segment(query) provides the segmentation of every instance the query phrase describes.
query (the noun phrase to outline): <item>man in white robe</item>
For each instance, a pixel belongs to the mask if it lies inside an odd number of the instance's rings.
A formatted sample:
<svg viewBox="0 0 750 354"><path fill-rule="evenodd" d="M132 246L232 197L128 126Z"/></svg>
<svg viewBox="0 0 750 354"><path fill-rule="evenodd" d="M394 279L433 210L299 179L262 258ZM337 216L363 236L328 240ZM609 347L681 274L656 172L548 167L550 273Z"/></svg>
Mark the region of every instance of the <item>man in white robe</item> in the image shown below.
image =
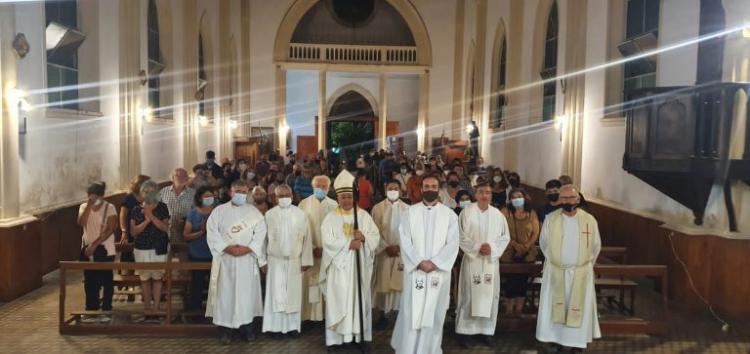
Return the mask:
<svg viewBox="0 0 750 354"><path fill-rule="evenodd" d="M295 335L301 332L302 289L302 275L313 265L312 248L312 242L307 218L302 210L292 204L292 190L286 183L275 187L279 205L268 211L265 216L268 229L267 246L266 252L268 265L266 276L266 290L263 325L263 333L268 332L285 334L294 332Z"/></svg>
<svg viewBox="0 0 750 354"><path fill-rule="evenodd" d="M507 222L503 214L490 204L492 197L492 190L488 182L480 177L475 188L477 202L464 209L459 216L460 238L460 247L463 252L459 282L459 288L456 312L456 333L461 335L460 341L465 347L469 335L480 335L484 344L491 347L495 346L494 335L497 320L500 291L499 259L510 241L510 237Z"/></svg>
<svg viewBox="0 0 750 354"><path fill-rule="evenodd" d="M321 234L324 251L322 261L320 279L326 299L326 345L330 351L343 344L357 342L366 351L369 347L367 343L372 341L372 323L371 319L372 305L370 285L373 271L374 256L380 240L378 229L368 213L358 208L354 209L353 185L354 177L344 169L337 177L334 186L336 190L339 207L324 219L321 229ZM357 216L357 226L354 217L355 211Z"/></svg>
<svg viewBox="0 0 750 354"><path fill-rule="evenodd" d="M396 352L405 354L422 353L440 354L444 322L450 300L451 271L457 256L459 247L459 235L458 220L453 210L438 202L439 180L434 176L427 176L422 180L423 201L410 207L407 213L407 218L400 224L400 247L402 260L404 264L404 277L400 308L390 345Z"/></svg>
<svg viewBox="0 0 750 354"><path fill-rule="evenodd" d="M560 190L561 208L549 214L543 225L540 238L540 247L545 256L538 314L536 336L539 341L555 343L559 346L572 347L576 351L583 349L595 338L601 338L600 328L598 320L593 268L601 248L601 243L597 223L592 215L577 207L580 201L579 192L573 185L565 185Z"/></svg>
<svg viewBox="0 0 750 354"><path fill-rule="evenodd" d="M404 266L400 256L400 237L399 228L401 221L405 219L405 214L410 206L400 200L401 183L394 180L386 184L386 199L375 205L372 210L372 217L380 232L381 239L376 253L374 287L373 295L375 308L383 312L375 327L377 329L383 329L387 326L389 313L398 309L403 282L403 272Z"/></svg>
<svg viewBox="0 0 750 354"><path fill-rule="evenodd" d="M313 267L303 274L302 321L324 321L325 317L324 312L324 302L319 285L319 279L321 260L323 249L320 231L323 220L327 215L338 207L338 203L327 196L330 186L330 179L324 175L314 176L312 182L314 193L300 202L299 207L306 215L312 239L313 255Z"/></svg>
<svg viewBox="0 0 750 354"><path fill-rule="evenodd" d="M207 221L207 241L213 257L206 313L206 317L212 317L214 324L220 327L222 343L229 344L238 333L244 341L252 341L255 337L253 323L254 318L263 315L263 309L260 280L260 268L265 265L264 245L266 237L266 224L264 218L256 208L247 202L248 185L243 180L236 180L231 187L232 200L215 208Z"/></svg>

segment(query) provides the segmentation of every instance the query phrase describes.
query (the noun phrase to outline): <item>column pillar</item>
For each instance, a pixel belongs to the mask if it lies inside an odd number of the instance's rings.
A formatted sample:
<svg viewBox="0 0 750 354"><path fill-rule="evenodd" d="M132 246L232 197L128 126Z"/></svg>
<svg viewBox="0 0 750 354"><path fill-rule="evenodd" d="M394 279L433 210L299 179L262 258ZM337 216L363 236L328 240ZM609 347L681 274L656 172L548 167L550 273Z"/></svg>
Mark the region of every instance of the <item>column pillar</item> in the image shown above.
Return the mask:
<svg viewBox="0 0 750 354"><path fill-rule="evenodd" d="M288 145L287 138L289 128L286 121L286 70L277 65L276 70L276 117L277 149L284 155Z"/></svg>
<svg viewBox="0 0 750 354"><path fill-rule="evenodd" d="M388 147L387 140L387 109L386 74L382 72L379 77L379 94L380 98L379 117L378 135L379 147L381 149L385 149Z"/></svg>
<svg viewBox="0 0 750 354"><path fill-rule="evenodd" d="M429 136L428 131L429 127L428 110L429 78L429 71L424 72L419 74L419 109L418 114L417 139L418 151L425 152L429 147Z"/></svg>
<svg viewBox="0 0 750 354"><path fill-rule="evenodd" d="M2 140L0 144L0 219L8 219L20 216L20 190L18 169L19 161L19 133L18 128L19 110L17 98L8 93L16 87L17 67L17 60L11 43L15 35L15 20L14 15L15 5L0 6L0 99L0 136Z"/></svg>
<svg viewBox="0 0 750 354"><path fill-rule="evenodd" d="M327 74L328 73L324 70L319 71L318 86L318 118L316 124L317 146L317 150L326 149L326 129L325 131L327 117L326 106Z"/></svg>

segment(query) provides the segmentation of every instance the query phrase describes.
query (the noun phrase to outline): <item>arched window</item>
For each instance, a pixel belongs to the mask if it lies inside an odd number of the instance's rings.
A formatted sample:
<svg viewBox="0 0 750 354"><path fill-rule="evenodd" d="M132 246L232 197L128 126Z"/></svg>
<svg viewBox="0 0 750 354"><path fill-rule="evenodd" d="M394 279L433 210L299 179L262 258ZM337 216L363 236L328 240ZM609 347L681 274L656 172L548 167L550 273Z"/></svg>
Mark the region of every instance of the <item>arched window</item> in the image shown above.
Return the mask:
<svg viewBox="0 0 750 354"><path fill-rule="evenodd" d="M165 67L165 65L161 54L159 26L158 19L158 14L155 0L149 0L148 5L147 27L148 53L148 97L149 105L155 112L159 113L160 101L160 81L159 76Z"/></svg>
<svg viewBox="0 0 750 354"><path fill-rule="evenodd" d="M557 54L559 26L558 15L558 9L555 1L550 10L547 20L547 26L544 45L543 66L540 75L545 80L556 77ZM553 120L556 108L556 79L545 83L543 87L543 108L542 115L543 121Z"/></svg>
<svg viewBox="0 0 750 354"><path fill-rule="evenodd" d="M198 95L199 115L204 116L206 111L205 96L205 88L207 84L207 76L205 68L204 43L202 33L199 32L198 45Z"/></svg>
<svg viewBox="0 0 750 354"><path fill-rule="evenodd" d="M506 88L506 80L507 56L506 52L507 48L506 39L502 37L497 66L497 84L495 88L495 93L496 97L489 127L494 129L502 127L503 121L503 117L507 102L506 96L504 92Z"/></svg>

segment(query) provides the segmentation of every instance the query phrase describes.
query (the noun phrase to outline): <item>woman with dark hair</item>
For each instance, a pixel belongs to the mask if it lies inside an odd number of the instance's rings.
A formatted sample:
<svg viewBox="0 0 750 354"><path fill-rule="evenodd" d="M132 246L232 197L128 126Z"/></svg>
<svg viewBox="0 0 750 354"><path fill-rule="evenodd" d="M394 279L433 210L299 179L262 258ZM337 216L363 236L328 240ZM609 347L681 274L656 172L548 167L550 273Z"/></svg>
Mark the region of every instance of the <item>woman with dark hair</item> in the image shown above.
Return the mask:
<svg viewBox="0 0 750 354"><path fill-rule="evenodd" d="M80 252L79 261L86 262L114 262L116 253L114 239L114 232L117 226L117 212L115 206L104 200L106 186L104 182L95 182L86 189L88 200L79 207L78 224L83 228L82 243L82 248ZM111 311L114 290L113 281L113 272L109 270L84 270L84 280L86 311ZM103 315L99 317L87 316L82 317L82 322L92 322L97 321L108 322L112 319L108 316ZM100 291L102 291L102 295L100 299Z"/></svg>
<svg viewBox="0 0 750 354"><path fill-rule="evenodd" d="M510 242L500 259L501 263L531 263L535 261L538 253L536 243L539 237L540 227L537 216L531 205L531 201L527 192L520 188L515 188L510 191L509 201L502 211L507 220L511 238ZM524 274L508 274L506 283L505 294L507 299L505 311L506 315L521 315L528 286L528 276Z"/></svg>
<svg viewBox="0 0 750 354"><path fill-rule="evenodd" d="M131 179L129 187L129 192L124 199L119 214L119 221L121 233L120 246L122 250L120 256L120 262L134 262L135 260L133 254L132 247L129 246L133 241L133 236L130 229L130 221L132 217L132 210L142 202L140 191L141 186L145 181L150 180L150 177L145 175L137 175ZM132 274L132 271L121 271L121 274ZM134 296L128 296L128 301L134 301Z"/></svg>
<svg viewBox="0 0 750 354"><path fill-rule="evenodd" d="M184 238L189 244L189 249L188 258L190 262L212 262L212 256L206 238L206 222L216 204L215 194L210 187L205 186L200 188L195 192L194 202L194 206L187 215L184 231ZM191 272L191 278L189 295L185 306L186 310L196 311L201 309L203 291L208 288L208 283L207 278L211 272L207 270L195 270Z"/></svg>
<svg viewBox="0 0 750 354"><path fill-rule="evenodd" d="M474 201L473 197L472 197L471 193L465 190L459 190L456 194L455 198L455 202L457 206L454 210L458 216L465 208L471 205Z"/></svg>
<svg viewBox="0 0 750 354"><path fill-rule="evenodd" d="M507 190L508 184L501 169L498 168L490 172L490 185L492 189L492 200L491 204L497 208L502 209L505 205L507 201Z"/></svg>

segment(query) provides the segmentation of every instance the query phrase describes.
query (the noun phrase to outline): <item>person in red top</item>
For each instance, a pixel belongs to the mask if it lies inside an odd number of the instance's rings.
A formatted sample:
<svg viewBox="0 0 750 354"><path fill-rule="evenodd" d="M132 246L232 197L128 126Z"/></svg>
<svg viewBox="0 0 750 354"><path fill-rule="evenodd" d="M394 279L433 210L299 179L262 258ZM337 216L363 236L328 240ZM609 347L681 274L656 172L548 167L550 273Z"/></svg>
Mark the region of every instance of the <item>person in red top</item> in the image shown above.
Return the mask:
<svg viewBox="0 0 750 354"><path fill-rule="evenodd" d="M365 169L358 169L357 173L359 194L358 207L369 212L372 205L372 200L374 195L374 191L371 183L367 178L367 174Z"/></svg>

